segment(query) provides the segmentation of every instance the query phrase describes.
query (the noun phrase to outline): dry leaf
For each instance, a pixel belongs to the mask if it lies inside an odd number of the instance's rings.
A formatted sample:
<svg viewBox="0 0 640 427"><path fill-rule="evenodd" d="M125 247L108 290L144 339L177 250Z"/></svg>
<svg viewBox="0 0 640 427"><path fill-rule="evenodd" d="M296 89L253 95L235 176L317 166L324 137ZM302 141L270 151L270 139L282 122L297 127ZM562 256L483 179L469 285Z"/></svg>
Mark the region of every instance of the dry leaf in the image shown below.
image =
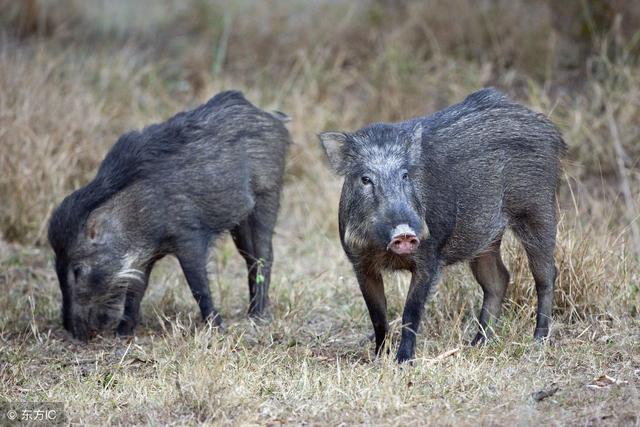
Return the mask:
<svg viewBox="0 0 640 427"><path fill-rule="evenodd" d="M604 374L594 380L593 383L587 385L588 388L597 389L601 389L610 387L612 385L617 385L626 384L628 381L620 381L608 375Z"/></svg>

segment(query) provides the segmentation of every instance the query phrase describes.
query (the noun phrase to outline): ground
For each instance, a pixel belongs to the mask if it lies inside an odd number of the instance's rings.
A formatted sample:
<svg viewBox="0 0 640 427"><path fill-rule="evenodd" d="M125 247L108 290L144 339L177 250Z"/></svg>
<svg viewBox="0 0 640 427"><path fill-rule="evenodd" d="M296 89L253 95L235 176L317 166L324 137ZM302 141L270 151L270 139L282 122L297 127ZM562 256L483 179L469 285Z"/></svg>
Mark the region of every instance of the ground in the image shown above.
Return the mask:
<svg viewBox="0 0 640 427"><path fill-rule="evenodd" d="M272 294L274 319L265 325L246 319L247 297L243 262L228 237L219 244L210 264L212 289L228 328L222 333L199 322L197 308L174 260L159 264L143 306L143 320L134 340L122 340L107 334L84 346L69 341L59 323L59 294L49 251L9 247L3 248L1 286L7 290L0 300L5 313L2 325L2 397L12 401L64 401L68 418L75 423L156 424L174 423L285 424L479 424L637 424L640 407L640 385L639 320L602 313L571 322L554 321L550 342L542 345L532 340L534 300L529 279L525 284L513 283L514 291L530 295L520 304L510 299L495 341L477 349L468 344L476 329L474 313L480 302L480 292L467 267L451 268L429 306L418 343L417 360L411 365L398 366L393 359L407 278L402 276L386 278L394 337L390 356L374 359L369 318L349 266L335 238L317 239L313 248L294 247L286 242L304 241L305 231L293 236L278 235ZM533 393L558 387L556 394L536 402ZM605 374L614 380L599 379Z"/></svg>
<svg viewBox="0 0 640 427"><path fill-rule="evenodd" d="M135 11L107 19L109 9L83 9L49 10L36 33L25 35L1 19L0 58L0 402L63 402L67 419L72 424L395 425L640 425L640 268L633 226L638 220L640 145L640 69L629 49L612 59L595 52L584 61L591 66L578 79L556 62L553 40L529 38L528 20L535 15L539 28L551 25L543 13L529 14L524 2L500 3L512 38L457 38L457 25L448 34L432 16L447 20L443 2L432 1L426 10L416 3L396 16L373 0L349 8L345 2L320 2L307 10L294 1L278 2L271 8L254 4L251 14L221 15L206 2L192 1L187 11L175 5L137 27ZM521 246L510 234L501 249L512 278L495 339L483 347L470 347L482 293L465 264L450 267L427 305L414 363L398 366L394 359L409 276L392 274L385 278L392 332L388 355L374 358L371 324L351 268L340 247L337 229L337 205L341 183L327 168L315 134L324 130L351 130L373 121L396 120L438 110L480 87L494 85L557 122L570 147L559 192L556 302L550 338L543 344L533 341L536 295ZM228 235L217 241L209 260L210 287L227 327L222 331L204 325L176 260L167 257L156 266L142 309L142 320L133 339L117 338L109 331L87 344L72 342L61 327L59 290L46 237L47 219L66 193L86 183L119 133L162 120L229 87L241 89L258 106L286 111L294 143L289 155L280 217L276 228L270 321L258 322L247 319L248 297L245 266ZM461 16L468 34L484 34L469 15ZM543 59L510 54L512 41ZM476 54L476 43L488 43L487 56Z"/></svg>

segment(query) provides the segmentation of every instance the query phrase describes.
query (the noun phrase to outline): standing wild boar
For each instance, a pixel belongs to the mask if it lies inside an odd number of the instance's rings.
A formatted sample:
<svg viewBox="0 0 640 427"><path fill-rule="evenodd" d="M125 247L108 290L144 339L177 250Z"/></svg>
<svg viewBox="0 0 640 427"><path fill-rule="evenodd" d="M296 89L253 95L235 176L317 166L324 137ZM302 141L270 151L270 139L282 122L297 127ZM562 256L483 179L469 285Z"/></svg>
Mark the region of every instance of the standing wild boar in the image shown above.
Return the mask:
<svg viewBox="0 0 640 427"><path fill-rule="evenodd" d="M342 245L353 266L374 327L377 353L381 351L388 329L382 271L387 270L410 270L412 277L402 317L403 328L397 358L400 363L413 358L417 333L426 299L439 278L443 267L461 261L469 261L473 274L485 293L479 318L480 330L473 340L474 344L487 338L499 313L509 280L509 274L500 257L501 238L507 227L511 228L524 246L535 281L538 298L535 338L540 339L548 335L556 273L554 258L556 227L556 191L560 173L560 159L567 149L558 129L544 116L515 103L494 89L484 89L472 94L462 102L429 116L394 124L372 124L352 133L325 132L319 137L332 167L344 180L339 208L339 228Z"/></svg>
<svg viewBox="0 0 640 427"><path fill-rule="evenodd" d="M240 92L226 90L195 109L177 114L165 122L123 135L110 150L92 181L67 197L54 212L50 221L48 237L55 254L55 266L62 293L63 326L77 338L86 341L94 331L117 325L117 333L131 335L138 321L140 305L154 262L171 253L177 257L204 319L220 325L221 319L212 302L206 269L208 250L213 239L229 229L249 270L250 315L261 316L267 306L272 260L272 235L278 211L285 158L290 136L283 123L287 118L283 113L267 113L248 102Z"/></svg>

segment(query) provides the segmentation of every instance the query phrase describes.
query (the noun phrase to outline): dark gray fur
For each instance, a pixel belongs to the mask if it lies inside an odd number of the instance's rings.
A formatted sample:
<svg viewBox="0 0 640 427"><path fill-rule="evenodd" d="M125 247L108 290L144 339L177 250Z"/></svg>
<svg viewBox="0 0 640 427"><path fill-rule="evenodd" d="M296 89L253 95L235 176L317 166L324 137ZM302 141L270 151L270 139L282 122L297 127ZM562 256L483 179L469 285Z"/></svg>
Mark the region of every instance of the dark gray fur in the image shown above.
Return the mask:
<svg viewBox="0 0 640 427"><path fill-rule="evenodd" d="M509 279L509 274L500 257L500 242L506 228L510 227L521 241L527 253L539 297L535 338L547 337L551 313L555 276L554 255L556 228L556 190L560 175L560 159L565 154L566 146L557 128L544 116L515 103L494 89L484 89L470 95L462 102L431 115L393 124L372 124L352 133L323 133L320 138L334 170L344 176L339 215L339 226L342 245L353 266L370 313L376 336L376 351L381 352L388 329L382 271L404 269L412 272L412 280L403 313L403 328L397 359L401 362L413 358L417 333L426 299L439 278L443 267L461 261L469 261L475 277L484 290L484 299L479 321L480 329L473 343L486 339L499 312ZM401 256L387 250L390 229L399 223L405 223L417 231L422 240L414 254Z"/></svg>
<svg viewBox="0 0 640 427"><path fill-rule="evenodd" d="M289 118L282 113L269 113L259 109L246 100L240 91L226 91L215 96L205 104L190 111L179 113L165 122L123 135L111 149L102 163L94 180L65 198L52 215L49 228L49 240L56 256L56 269L63 297L63 325L78 339L86 340L92 331L102 329L118 322L118 334L132 334L139 318L139 307L154 263L165 255L174 254L178 259L203 317L219 325L221 320L212 303L206 268L208 249L215 237L230 229L237 247L247 263L250 295L250 315L261 315L267 307L271 265L273 257L271 240L278 210L286 152L291 138L283 123Z"/></svg>

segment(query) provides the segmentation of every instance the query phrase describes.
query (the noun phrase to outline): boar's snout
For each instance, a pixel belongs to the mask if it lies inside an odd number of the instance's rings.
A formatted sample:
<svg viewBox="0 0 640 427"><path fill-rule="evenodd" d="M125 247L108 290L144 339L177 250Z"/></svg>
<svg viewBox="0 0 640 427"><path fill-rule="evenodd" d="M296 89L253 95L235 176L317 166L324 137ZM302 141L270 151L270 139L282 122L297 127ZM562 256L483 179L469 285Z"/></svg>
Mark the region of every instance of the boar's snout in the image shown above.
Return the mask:
<svg viewBox="0 0 640 427"><path fill-rule="evenodd" d="M72 319L72 323L71 334L73 339L81 343L86 343L96 337L98 332L114 325L115 319L110 316L109 312L97 308L90 303L83 309L78 309Z"/></svg>
<svg viewBox="0 0 640 427"><path fill-rule="evenodd" d="M71 333L73 339L80 343L87 343L93 336L96 333L88 327L84 321L76 316L74 319L72 326Z"/></svg>
<svg viewBox="0 0 640 427"><path fill-rule="evenodd" d="M391 238L389 243L387 249L399 255L406 255L414 253L419 246L420 242L414 230L406 224L401 224L394 228L391 234Z"/></svg>

